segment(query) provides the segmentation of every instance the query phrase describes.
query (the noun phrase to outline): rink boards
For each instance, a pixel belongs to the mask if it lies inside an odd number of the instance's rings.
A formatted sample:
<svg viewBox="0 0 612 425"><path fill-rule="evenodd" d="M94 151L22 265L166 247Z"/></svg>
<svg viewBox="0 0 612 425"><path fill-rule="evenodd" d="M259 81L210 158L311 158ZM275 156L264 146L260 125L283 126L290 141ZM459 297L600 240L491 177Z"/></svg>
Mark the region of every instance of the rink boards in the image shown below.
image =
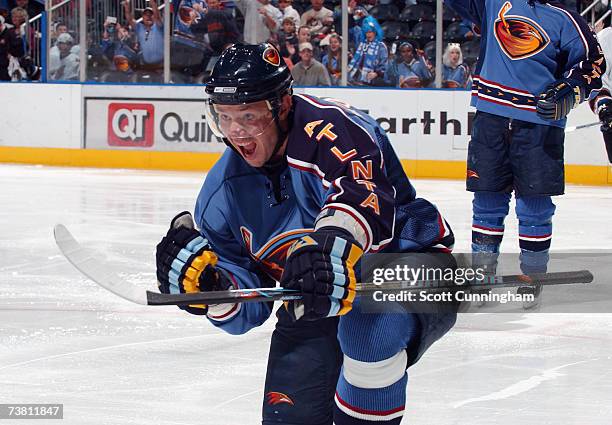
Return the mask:
<svg viewBox="0 0 612 425"><path fill-rule="evenodd" d="M226 146L213 137L206 124L203 106L203 88L196 86L142 86L53 84L1 84L0 94L6 106L2 112L3 130L0 134L0 162L14 162L53 165L173 170L209 170ZM387 132L410 177L463 179L465 175L465 160L474 112L469 105L470 91L331 88L308 88L296 90L317 96L335 98L366 111L378 120ZM566 133L565 151L567 182L604 185L612 183L612 174L608 165L601 134L596 126ZM597 118L584 103L569 116L568 126L592 123Z"/></svg>

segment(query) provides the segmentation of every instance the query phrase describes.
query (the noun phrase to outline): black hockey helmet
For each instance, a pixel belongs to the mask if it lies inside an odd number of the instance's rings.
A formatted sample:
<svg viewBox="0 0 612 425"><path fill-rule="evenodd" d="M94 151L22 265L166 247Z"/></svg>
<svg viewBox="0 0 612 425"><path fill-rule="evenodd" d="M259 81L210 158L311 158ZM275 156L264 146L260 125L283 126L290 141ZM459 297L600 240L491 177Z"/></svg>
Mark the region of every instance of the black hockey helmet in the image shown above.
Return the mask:
<svg viewBox="0 0 612 425"><path fill-rule="evenodd" d="M246 104L261 101L266 101L270 115L269 121L250 134L252 136L263 133L268 126L274 123L278 130L278 140L272 155L274 157L282 145L289 131L280 127L279 116L283 96L287 94L291 95L293 79L289 70L277 50L272 44L266 43L248 45L248 44L237 43L225 50L213 68L212 72L206 83L205 91L208 96L206 112L208 124L216 136L220 138L229 146L233 148L221 126L215 105L235 105Z"/></svg>
<svg viewBox="0 0 612 425"><path fill-rule="evenodd" d="M249 103L264 100L271 100L288 92L291 88L293 80L290 72L276 48L268 43L249 45L238 43L230 47L224 51L215 65L209 78L206 82L206 92L213 103L224 104L234 104Z"/></svg>

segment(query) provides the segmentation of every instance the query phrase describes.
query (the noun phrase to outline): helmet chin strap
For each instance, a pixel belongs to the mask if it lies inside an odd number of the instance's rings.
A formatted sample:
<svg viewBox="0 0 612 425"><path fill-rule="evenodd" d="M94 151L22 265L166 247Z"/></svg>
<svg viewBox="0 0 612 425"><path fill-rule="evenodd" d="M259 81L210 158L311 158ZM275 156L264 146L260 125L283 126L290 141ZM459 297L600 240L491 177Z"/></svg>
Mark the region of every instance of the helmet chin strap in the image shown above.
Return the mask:
<svg viewBox="0 0 612 425"><path fill-rule="evenodd" d="M261 172L267 175L271 175L285 168L287 163L285 154L276 157L288 136L290 130L290 126L292 122L293 106L289 112L289 115L287 121L287 128L283 129L280 124L279 116L281 107L282 98L287 92L278 97L273 108L273 114L275 125L277 129L277 140L271 155L267 162L263 166L258 168Z"/></svg>
<svg viewBox="0 0 612 425"><path fill-rule="evenodd" d="M278 118L275 118L275 123L277 128L278 138L275 146L270 158L263 166L258 168L264 173L268 175L272 174L280 168L284 168L287 163L285 155L277 155L279 151L283 145L288 135L288 131L284 131L281 127L278 121Z"/></svg>

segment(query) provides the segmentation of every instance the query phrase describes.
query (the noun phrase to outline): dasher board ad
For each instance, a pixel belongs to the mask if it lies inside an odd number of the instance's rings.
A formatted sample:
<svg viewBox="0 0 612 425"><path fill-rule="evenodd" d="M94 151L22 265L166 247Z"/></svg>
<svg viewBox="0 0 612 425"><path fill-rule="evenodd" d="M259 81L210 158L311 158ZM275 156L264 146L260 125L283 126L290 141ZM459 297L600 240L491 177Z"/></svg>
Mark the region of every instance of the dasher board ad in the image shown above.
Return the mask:
<svg viewBox="0 0 612 425"><path fill-rule="evenodd" d="M193 99L160 99L84 97L84 148L89 149L137 150L150 151L224 152L225 144L216 138L207 125L204 110L204 101Z"/></svg>

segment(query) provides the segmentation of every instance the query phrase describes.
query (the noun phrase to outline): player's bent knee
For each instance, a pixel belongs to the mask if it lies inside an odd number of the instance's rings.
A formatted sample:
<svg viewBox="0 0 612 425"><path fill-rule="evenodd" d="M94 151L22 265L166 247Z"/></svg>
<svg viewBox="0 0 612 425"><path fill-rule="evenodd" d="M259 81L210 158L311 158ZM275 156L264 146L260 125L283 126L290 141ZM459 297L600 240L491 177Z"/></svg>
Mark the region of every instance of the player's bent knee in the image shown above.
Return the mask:
<svg viewBox="0 0 612 425"><path fill-rule="evenodd" d="M338 329L338 339L343 353L350 358L362 362L381 362L394 356L399 352L405 350L418 335L420 330L420 324L415 315L405 311L391 313L365 314L354 310L351 314L341 317Z"/></svg>

